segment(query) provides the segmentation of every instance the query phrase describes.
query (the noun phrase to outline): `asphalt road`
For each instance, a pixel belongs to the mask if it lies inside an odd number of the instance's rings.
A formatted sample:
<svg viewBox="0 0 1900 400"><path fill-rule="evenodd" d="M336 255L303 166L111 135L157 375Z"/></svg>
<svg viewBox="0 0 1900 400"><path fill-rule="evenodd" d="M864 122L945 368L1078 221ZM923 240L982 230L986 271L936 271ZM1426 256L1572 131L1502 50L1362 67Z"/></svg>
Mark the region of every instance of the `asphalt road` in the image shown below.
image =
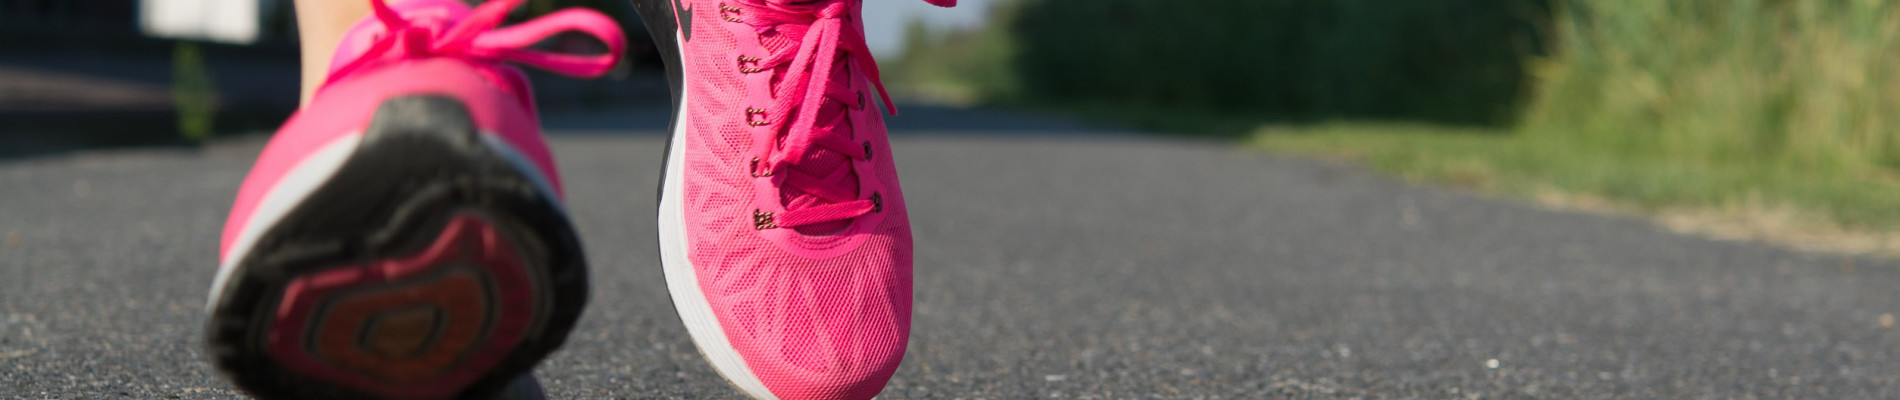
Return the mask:
<svg viewBox="0 0 1900 400"><path fill-rule="evenodd" d="M1642 221L1551 211L1444 190L1407 186L1348 166L1267 156L1212 142L1091 132L1086 126L993 113L922 109L897 120L899 163L910 198L917 242L915 331L908 358L882 398L1000 399L1507 398L1900 398L1900 339L1889 313L1900 313L1900 265L1677 236ZM108 150L0 160L0 398L229 398L237 396L203 361L198 330L224 212L261 139L224 140L203 149ZM557 398L727 398L736 396L698 356L666 300L656 249L653 214L663 112L640 112L622 116L560 119L554 140L596 278L593 303L568 345L538 370Z"/></svg>

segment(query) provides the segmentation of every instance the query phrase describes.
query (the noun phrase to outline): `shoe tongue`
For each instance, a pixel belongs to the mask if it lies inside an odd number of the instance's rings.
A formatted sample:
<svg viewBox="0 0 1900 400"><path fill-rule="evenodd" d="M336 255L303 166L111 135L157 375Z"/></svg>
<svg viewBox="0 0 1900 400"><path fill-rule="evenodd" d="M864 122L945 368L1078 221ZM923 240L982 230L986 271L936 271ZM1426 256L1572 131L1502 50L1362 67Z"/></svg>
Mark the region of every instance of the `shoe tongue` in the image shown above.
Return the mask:
<svg viewBox="0 0 1900 400"><path fill-rule="evenodd" d="M760 42L765 51L774 54L785 52L794 52L801 42L805 33L809 30L809 26L803 25L788 25L773 26L769 30L761 31Z"/></svg>
<svg viewBox="0 0 1900 400"><path fill-rule="evenodd" d="M413 26L422 27L433 30L438 35L446 31L457 22L466 18L472 12L468 6L456 0L409 0L388 5ZM333 72L363 56L386 32L387 28L375 14L371 13L360 20L345 34L333 55L329 70Z"/></svg>

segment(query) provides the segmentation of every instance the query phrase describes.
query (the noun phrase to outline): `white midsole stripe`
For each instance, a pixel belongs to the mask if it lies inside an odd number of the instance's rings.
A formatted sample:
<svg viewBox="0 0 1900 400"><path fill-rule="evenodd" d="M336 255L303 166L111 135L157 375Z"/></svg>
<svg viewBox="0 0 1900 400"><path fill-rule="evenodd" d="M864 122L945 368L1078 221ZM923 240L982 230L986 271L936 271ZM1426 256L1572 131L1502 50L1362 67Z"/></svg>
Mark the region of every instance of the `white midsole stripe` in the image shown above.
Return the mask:
<svg viewBox="0 0 1900 400"><path fill-rule="evenodd" d="M551 171L542 171L537 164L531 161L497 135L484 133L480 135L486 145L500 154L519 171L525 172L531 182L554 206L555 210L564 217L568 216L564 201L551 183L549 177L554 176Z"/></svg>
<svg viewBox="0 0 1900 400"><path fill-rule="evenodd" d="M352 155L361 141L364 134L357 132L344 135L330 142L308 156L282 178L265 196L256 207L240 232L229 253L224 255L211 289L206 310L211 310L240 263L248 253L262 234L298 205L309 195L330 179Z"/></svg>
<svg viewBox="0 0 1900 400"><path fill-rule="evenodd" d="M662 262L668 290L685 326L696 346L720 374L743 392L755 398L766 400L778 399L751 370L728 340L696 278L696 271L688 255L688 244L683 213L683 176L686 140L685 134L688 124L685 108L691 91L682 89L682 95L672 134L659 207L658 223Z"/></svg>

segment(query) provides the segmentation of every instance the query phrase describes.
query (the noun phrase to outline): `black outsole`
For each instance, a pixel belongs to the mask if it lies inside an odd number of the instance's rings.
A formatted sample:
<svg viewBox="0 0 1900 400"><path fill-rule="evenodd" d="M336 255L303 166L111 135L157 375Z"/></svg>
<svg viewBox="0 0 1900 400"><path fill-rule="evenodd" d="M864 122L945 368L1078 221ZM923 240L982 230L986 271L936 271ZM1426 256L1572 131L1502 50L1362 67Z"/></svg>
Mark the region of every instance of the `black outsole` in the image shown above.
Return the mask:
<svg viewBox="0 0 1900 400"><path fill-rule="evenodd" d="M511 241L536 283L536 318L520 344L499 363L462 391L460 398L482 398L501 391L563 343L587 301L587 273L580 242L561 208L509 159L485 143L461 102L440 96L411 96L390 99L381 104L365 136L346 163L328 180L261 236L216 299L205 331L210 360L240 387L258 397L276 399L370 399L378 397L296 374L275 363L264 349L265 336L284 287L294 279L338 266L414 254L435 239L451 216L472 212L481 214Z"/></svg>

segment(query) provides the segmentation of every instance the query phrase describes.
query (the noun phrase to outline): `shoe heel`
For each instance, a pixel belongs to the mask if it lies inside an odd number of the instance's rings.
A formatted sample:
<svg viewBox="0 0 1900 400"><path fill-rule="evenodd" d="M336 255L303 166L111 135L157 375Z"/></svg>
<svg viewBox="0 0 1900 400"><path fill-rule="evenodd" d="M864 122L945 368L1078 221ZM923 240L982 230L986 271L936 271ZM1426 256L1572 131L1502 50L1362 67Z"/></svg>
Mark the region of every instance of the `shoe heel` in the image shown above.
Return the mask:
<svg viewBox="0 0 1900 400"><path fill-rule="evenodd" d="M381 105L361 144L337 173L268 230L241 260L240 270L215 303L207 335L213 361L246 390L261 397L331 399L436 399L483 396L502 390L563 342L587 300L586 273L579 240L546 183L495 143L482 139L462 103L442 96L392 98Z"/></svg>

